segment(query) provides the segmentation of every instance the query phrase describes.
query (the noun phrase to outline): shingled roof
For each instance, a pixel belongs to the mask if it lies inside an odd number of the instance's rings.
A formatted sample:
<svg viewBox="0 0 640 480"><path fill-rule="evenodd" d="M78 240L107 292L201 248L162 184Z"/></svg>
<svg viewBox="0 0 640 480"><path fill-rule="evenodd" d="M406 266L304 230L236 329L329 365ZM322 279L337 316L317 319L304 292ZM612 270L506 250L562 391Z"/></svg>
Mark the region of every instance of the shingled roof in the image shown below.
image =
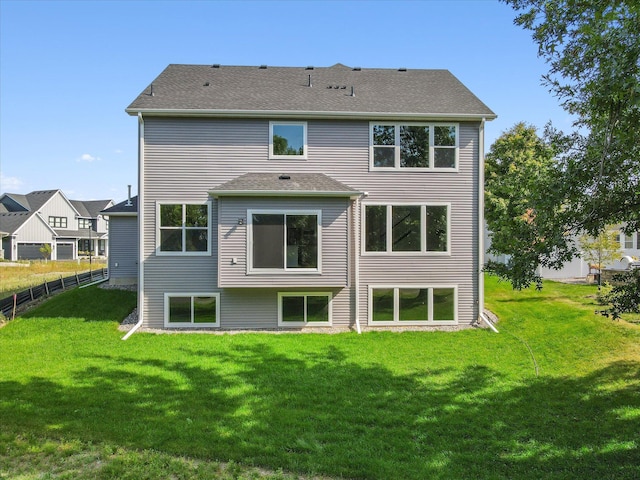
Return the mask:
<svg viewBox="0 0 640 480"><path fill-rule="evenodd" d="M134 116L140 113L151 115L181 115L301 117L390 118L492 119L497 116L454 76L448 70L351 68L341 64L330 67L261 67L171 64L125 110Z"/></svg>
<svg viewBox="0 0 640 480"><path fill-rule="evenodd" d="M235 178L212 189L208 192L214 197L229 196L312 196L335 197L351 197L360 196L360 192L322 173L275 174L271 173L248 173Z"/></svg>

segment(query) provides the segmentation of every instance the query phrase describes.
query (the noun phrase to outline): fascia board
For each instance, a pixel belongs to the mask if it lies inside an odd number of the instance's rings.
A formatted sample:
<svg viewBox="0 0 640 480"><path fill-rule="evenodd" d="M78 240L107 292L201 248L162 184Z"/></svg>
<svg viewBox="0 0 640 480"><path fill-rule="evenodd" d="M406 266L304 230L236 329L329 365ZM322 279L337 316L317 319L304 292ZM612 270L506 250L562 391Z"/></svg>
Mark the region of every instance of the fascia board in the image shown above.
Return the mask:
<svg viewBox="0 0 640 480"><path fill-rule="evenodd" d="M209 191L208 194L214 198L225 197L306 197L329 198L343 198L341 197L357 198L363 195L363 192L358 192L350 191L346 192L332 191L283 191L279 190L267 191L268 190L260 191L228 190L226 191Z"/></svg>
<svg viewBox="0 0 640 480"><path fill-rule="evenodd" d="M317 119L342 119L365 120L377 119L384 120L431 120L454 121L492 120L497 118L497 114L476 114L442 113L388 112L358 112L340 111L332 112L261 110L221 110L199 109L126 109L125 112L133 116L141 115L146 116L202 117L247 118L294 118Z"/></svg>

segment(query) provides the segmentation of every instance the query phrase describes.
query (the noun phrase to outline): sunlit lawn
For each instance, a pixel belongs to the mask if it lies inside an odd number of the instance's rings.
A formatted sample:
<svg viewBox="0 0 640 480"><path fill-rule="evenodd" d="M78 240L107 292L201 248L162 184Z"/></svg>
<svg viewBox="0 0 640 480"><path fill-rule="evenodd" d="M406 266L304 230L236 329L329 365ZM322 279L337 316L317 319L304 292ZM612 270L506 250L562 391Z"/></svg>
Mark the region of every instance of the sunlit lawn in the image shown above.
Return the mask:
<svg viewBox="0 0 640 480"><path fill-rule="evenodd" d="M383 332L335 334L160 335L137 333L124 343L116 325L136 303L132 293L88 288L62 294L0 330L0 478L299 478L442 479L640 478L640 327L593 315L595 287L547 283L542 291L515 292L489 278L487 282L487 304L500 318L498 335L486 329L445 332Z"/></svg>
<svg viewBox="0 0 640 480"><path fill-rule="evenodd" d="M105 260L92 259L91 265L88 260L74 261L44 261L14 262L18 265L7 265L12 262L0 262L0 298L6 297L18 292L44 283L50 281L55 280L75 274L107 267Z"/></svg>

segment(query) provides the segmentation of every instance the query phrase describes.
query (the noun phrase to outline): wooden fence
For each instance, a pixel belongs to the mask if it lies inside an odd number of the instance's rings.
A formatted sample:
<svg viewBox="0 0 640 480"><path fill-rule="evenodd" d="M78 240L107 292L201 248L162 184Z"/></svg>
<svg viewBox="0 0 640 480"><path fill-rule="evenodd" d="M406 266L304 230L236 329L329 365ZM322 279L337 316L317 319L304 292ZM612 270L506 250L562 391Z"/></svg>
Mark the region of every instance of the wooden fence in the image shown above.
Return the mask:
<svg viewBox="0 0 640 480"><path fill-rule="evenodd" d="M32 287L0 300L0 311L4 316L9 317L15 309L44 296L47 296L56 292L62 291L79 286L83 284L108 278L108 268L81 273L54 280Z"/></svg>

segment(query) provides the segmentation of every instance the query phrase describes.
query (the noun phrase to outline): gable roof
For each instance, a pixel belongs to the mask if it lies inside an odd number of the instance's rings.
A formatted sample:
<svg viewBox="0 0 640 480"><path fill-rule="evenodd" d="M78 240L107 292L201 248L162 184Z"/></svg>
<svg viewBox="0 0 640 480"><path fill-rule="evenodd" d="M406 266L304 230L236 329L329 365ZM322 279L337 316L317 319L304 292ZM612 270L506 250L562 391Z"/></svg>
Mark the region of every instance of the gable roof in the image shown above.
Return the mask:
<svg viewBox="0 0 640 480"><path fill-rule="evenodd" d="M113 206L102 211L101 214L111 216L137 216L138 206L138 196L135 196L130 199L130 205L128 200L123 201Z"/></svg>
<svg viewBox="0 0 640 480"><path fill-rule="evenodd" d="M113 202L110 200L84 201L73 200L69 200L82 218L97 218L103 210L109 206Z"/></svg>
<svg viewBox="0 0 640 480"><path fill-rule="evenodd" d="M17 233L24 225L34 217L49 229L54 236L56 234L55 230L45 222L43 218L34 211L30 211L28 212L16 212L0 213L0 230L8 234L13 235Z"/></svg>
<svg viewBox="0 0 640 480"><path fill-rule="evenodd" d="M316 173L276 174L270 173L247 173L220 185L210 190L209 194L215 197L228 196L311 196L334 197L355 197L361 195L360 192L324 174Z"/></svg>
<svg viewBox="0 0 640 480"><path fill-rule="evenodd" d="M399 118L492 119L497 116L454 76L448 70L351 68L341 64L330 67L262 67L171 64L125 110L131 115L190 115L275 117L360 118Z"/></svg>

